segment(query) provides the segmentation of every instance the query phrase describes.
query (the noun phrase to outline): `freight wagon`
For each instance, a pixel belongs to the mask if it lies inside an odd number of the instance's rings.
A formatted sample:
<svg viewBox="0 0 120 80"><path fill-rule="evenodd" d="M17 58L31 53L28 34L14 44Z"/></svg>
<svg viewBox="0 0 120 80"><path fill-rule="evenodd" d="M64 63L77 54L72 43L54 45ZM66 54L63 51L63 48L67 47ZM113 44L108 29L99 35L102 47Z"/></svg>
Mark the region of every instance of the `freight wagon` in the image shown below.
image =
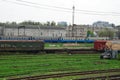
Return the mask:
<svg viewBox="0 0 120 80"><path fill-rule="evenodd" d="M56 39L53 39L49 40L44 40L44 42L51 43L93 43L95 41L93 40L83 40L85 39L81 40L66 40L60 39L56 40L58 39L54 40Z"/></svg>
<svg viewBox="0 0 120 80"><path fill-rule="evenodd" d="M26 52L24 51L33 52L39 52L43 50L44 50L44 41L40 40L0 40L0 51L4 51L2 52L7 51L11 52L16 51L23 51Z"/></svg>
<svg viewBox="0 0 120 80"><path fill-rule="evenodd" d="M94 43L94 50L99 51L104 51L105 49L105 45L107 41L105 40L96 40Z"/></svg>

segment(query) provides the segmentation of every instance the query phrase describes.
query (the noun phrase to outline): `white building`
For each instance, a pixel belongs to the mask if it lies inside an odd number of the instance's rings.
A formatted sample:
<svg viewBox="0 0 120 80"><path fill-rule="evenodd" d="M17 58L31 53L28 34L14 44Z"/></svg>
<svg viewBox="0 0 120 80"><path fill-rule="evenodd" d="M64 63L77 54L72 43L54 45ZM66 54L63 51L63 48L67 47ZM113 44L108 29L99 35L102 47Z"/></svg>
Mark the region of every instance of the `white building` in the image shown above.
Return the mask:
<svg viewBox="0 0 120 80"><path fill-rule="evenodd" d="M64 27L59 27L45 26L47 27L43 26L44 27L40 26L19 26L13 25L15 26L6 26L0 27L1 34L0 32L1 36L19 36L23 37L21 36L34 37L49 38L61 38L66 36L66 28Z"/></svg>
<svg viewBox="0 0 120 80"><path fill-rule="evenodd" d="M4 26L0 27L0 36L11 37L38 37L42 39L70 39L74 40L85 39L87 36L88 29L89 30L97 34L100 31L104 30L107 27L96 27L89 25L74 25L74 28L73 26L61 27L44 26L34 26L36 25L32 26L33 25L26 26L22 26L14 25L12 26ZM111 29L116 32L119 32L115 30L116 29L110 28L108 29Z"/></svg>

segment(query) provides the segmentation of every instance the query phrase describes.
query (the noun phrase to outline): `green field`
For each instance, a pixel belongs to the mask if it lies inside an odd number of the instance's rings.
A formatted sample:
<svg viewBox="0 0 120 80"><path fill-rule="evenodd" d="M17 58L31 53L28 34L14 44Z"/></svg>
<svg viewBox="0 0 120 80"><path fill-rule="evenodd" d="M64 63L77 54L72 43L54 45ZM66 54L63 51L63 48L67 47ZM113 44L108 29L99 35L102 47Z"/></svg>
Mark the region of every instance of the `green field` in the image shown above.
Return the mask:
<svg viewBox="0 0 120 80"><path fill-rule="evenodd" d="M48 74L57 73L70 72L81 71L94 70L111 69L119 68L120 70L120 60L103 60L99 59L99 55L101 54L71 54L73 55L65 54L38 54L36 55L0 55L0 78L13 77L19 77L24 76L37 75Z"/></svg>

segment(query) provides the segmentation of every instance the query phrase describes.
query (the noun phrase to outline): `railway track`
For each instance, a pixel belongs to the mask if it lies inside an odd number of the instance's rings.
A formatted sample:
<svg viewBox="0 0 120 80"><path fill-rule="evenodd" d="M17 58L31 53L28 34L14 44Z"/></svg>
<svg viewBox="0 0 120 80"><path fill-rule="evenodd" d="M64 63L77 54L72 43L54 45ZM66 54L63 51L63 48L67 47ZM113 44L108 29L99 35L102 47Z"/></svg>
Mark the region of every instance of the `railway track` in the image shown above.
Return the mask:
<svg viewBox="0 0 120 80"><path fill-rule="evenodd" d="M19 52L22 53L20 52L24 53L23 52L36 53L51 53L64 54L64 53L71 54L94 54L99 53L99 52L93 49L69 49L66 48L62 49L46 49L39 51L0 51L1 52L11 52L12 53ZM102 50L102 52L103 52L103 51Z"/></svg>
<svg viewBox="0 0 120 80"><path fill-rule="evenodd" d="M120 73L119 75L115 75L105 76L95 77L87 78L77 79L73 79L76 80L107 80L105 79L110 80L120 80Z"/></svg>
<svg viewBox="0 0 120 80"><path fill-rule="evenodd" d="M94 54L98 52L93 49L70 49L64 48L66 49L44 49L43 52L48 53L65 53L65 52L69 54Z"/></svg>
<svg viewBox="0 0 120 80"><path fill-rule="evenodd" d="M14 78L10 78L7 80L36 80L43 79L52 78L56 78L68 76L72 76L83 75L95 74L106 73L116 72L120 72L120 69L112 69L108 70L98 70L90 71L78 72L64 73L53 74L47 75L33 76L28 77ZM83 80L85 80L84 78ZM78 78L78 80L79 80L79 79ZM86 78L86 80L87 80L87 79Z"/></svg>

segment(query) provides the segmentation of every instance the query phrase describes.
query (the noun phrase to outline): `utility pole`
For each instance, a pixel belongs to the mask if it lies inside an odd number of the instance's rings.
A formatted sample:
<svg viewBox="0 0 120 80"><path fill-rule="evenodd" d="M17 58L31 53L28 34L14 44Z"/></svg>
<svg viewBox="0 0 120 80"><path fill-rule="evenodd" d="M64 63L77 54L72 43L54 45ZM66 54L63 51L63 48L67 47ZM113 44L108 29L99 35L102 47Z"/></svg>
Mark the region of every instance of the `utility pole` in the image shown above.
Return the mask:
<svg viewBox="0 0 120 80"><path fill-rule="evenodd" d="M72 17L72 26L74 26L74 16L75 10L75 6L73 4L72 10L73 8Z"/></svg>
<svg viewBox="0 0 120 80"><path fill-rule="evenodd" d="M72 37L74 37L74 16L75 10L75 6L73 4L72 10L73 8L72 17Z"/></svg>

